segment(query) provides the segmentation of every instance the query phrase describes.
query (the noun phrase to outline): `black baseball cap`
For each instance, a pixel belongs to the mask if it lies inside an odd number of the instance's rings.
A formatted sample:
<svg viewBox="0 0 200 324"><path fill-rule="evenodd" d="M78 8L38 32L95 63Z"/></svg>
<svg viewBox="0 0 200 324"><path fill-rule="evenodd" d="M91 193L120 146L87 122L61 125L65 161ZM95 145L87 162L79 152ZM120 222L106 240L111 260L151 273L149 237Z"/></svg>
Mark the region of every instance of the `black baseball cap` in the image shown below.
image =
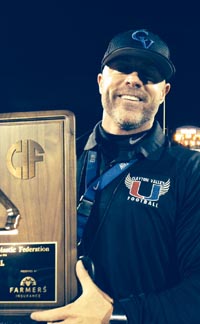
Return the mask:
<svg viewBox="0 0 200 324"><path fill-rule="evenodd" d="M169 80L175 73L175 67L170 59L170 52L168 47L166 43L157 35L151 32L146 29L140 29L138 30L131 30L117 34L110 42L102 60L101 65L101 69L102 69L112 61L122 56L132 56L136 57L149 59L158 69L164 79Z"/></svg>

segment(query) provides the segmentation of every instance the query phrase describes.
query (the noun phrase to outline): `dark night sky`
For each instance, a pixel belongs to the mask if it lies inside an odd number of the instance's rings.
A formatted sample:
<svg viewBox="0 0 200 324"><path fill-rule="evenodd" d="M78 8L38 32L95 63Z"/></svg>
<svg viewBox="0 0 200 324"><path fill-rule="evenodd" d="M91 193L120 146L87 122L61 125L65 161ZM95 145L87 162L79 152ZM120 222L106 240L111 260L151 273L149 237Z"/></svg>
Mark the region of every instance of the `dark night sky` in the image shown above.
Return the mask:
<svg viewBox="0 0 200 324"><path fill-rule="evenodd" d="M171 129L186 124L200 126L199 107L199 78L200 73L199 52L200 26L197 7L191 2L175 6L175 0L166 2L140 1L96 1L51 1L41 0L11 1L7 0L5 5L0 5L0 90L0 112L6 112L40 110L67 109L75 112L77 127L77 135L92 127L95 122L101 118L102 110L96 80L96 76L99 71L101 59L111 37L115 34L124 30L139 28L147 28L160 35L168 44L171 50L171 58L177 69L176 77L172 80L172 89L167 99L166 105L167 111L167 127Z"/></svg>

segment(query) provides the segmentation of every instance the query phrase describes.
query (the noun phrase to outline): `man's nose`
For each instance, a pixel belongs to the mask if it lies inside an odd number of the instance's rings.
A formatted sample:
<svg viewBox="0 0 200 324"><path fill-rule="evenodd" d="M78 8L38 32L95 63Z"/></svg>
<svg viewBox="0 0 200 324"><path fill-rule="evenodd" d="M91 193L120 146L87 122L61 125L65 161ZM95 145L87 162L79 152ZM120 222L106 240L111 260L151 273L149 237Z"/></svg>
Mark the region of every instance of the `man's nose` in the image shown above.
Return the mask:
<svg viewBox="0 0 200 324"><path fill-rule="evenodd" d="M133 72L129 74L128 73L125 80L126 84L131 86L135 88L140 88L142 85L142 81L141 81L137 72Z"/></svg>

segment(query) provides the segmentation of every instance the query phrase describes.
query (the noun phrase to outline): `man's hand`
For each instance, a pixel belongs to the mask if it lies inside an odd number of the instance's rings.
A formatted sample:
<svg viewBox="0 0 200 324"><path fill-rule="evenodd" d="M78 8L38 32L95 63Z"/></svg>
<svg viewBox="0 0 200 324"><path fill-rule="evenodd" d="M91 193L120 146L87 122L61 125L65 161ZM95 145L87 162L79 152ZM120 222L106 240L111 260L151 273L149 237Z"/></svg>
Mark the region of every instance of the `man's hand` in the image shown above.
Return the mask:
<svg viewBox="0 0 200 324"><path fill-rule="evenodd" d="M40 311L32 313L31 316L32 319L37 321L52 322L56 322L68 324L108 324L113 310L113 300L105 293L98 288L94 283L90 277L88 273L84 267L82 261L79 260L76 265L76 270L77 276L81 284L82 288L82 295L74 302L65 306L58 308L44 311Z"/></svg>

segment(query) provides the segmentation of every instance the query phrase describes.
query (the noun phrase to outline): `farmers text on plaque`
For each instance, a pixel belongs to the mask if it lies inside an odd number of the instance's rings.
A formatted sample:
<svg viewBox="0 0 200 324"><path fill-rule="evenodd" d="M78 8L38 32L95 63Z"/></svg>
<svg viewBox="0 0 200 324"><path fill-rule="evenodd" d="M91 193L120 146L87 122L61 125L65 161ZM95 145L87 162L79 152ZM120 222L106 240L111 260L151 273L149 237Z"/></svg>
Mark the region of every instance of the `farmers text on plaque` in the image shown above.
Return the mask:
<svg viewBox="0 0 200 324"><path fill-rule="evenodd" d="M71 300L76 294L76 280L74 271L76 259L76 214L75 163L75 118L72 112L65 110L60 111L46 111L0 114L0 244L0 316L18 316L29 315L32 311L63 306Z"/></svg>

